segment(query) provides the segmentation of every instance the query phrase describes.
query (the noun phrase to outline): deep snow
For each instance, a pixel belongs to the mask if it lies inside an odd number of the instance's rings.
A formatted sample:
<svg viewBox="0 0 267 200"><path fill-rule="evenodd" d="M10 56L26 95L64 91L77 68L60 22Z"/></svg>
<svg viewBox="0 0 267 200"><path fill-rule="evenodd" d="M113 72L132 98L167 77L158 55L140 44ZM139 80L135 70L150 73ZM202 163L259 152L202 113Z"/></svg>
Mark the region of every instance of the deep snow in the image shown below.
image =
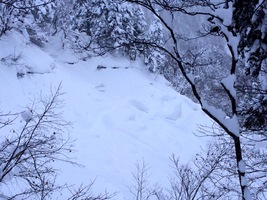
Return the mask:
<svg viewBox="0 0 267 200"><path fill-rule="evenodd" d="M123 58L108 56L93 58L86 61L81 61L68 50L62 50L56 39L49 45L43 49L29 43L27 38L14 32L0 38L0 111L16 113L26 111L31 104L30 100L39 96L41 92L45 95L51 93L51 88L56 88L61 82L64 102L65 102L63 112L66 120L74 122L70 134L71 138L75 139L75 153L76 161L85 167L80 168L60 163L61 174L57 180L61 183L86 184L95 179L94 192L118 192L115 199L119 200L132 198L128 186L134 184L132 174L135 170L135 164L144 161L149 167L149 178L152 184L157 183L166 187L172 170L169 157L174 154L184 162L189 161L200 147L205 144L205 139L197 137L193 134L197 128L197 124L211 124L210 120L204 115L199 106L186 97L177 93L162 76L148 72L145 66L138 62L132 62ZM5 191L12 190L18 185L5 185ZM14 126L19 126L22 120L23 114ZM0 140L5 133L0 129ZM100 65L106 67L105 69L96 69ZM16 61L11 59L15 57L21 57Z"/></svg>

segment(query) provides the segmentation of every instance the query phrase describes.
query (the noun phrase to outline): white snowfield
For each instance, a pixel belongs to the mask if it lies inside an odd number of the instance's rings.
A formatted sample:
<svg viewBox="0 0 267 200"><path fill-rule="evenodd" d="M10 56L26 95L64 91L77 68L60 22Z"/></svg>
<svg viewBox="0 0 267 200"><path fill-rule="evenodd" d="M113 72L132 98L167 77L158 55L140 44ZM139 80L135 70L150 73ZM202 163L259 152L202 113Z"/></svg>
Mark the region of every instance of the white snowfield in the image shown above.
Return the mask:
<svg viewBox="0 0 267 200"><path fill-rule="evenodd" d="M135 165L144 161L149 167L149 179L152 185L157 183L163 186L167 186L172 170L170 156L174 154L185 162L189 161L196 152L200 149L200 145L205 145L207 139L194 136L198 124L207 125L211 124L210 119L204 115L199 106L186 97L176 93L162 76L150 73L142 64L121 58L116 58L109 56L90 59L86 61L80 61L69 51L62 51L59 46L49 45L43 50L31 44L22 36L16 33L12 33L0 39L0 111L18 113L26 111L31 104L30 99L38 98L40 94L48 94L61 83L64 94L61 98L65 103L62 111L66 120L73 122L73 127L70 131L70 138L76 139L74 156L77 162L85 166L81 168L61 163L57 166L62 171L58 179L58 183L82 184L88 184L95 179L94 194L107 191L111 193L117 192L115 200L134 199L129 189L134 183L132 172L136 171ZM15 54L21 54L22 58L18 60L19 66L6 59L2 59ZM27 112L13 125L18 127L31 118ZM5 192L12 191L19 186L13 183L2 186ZM5 133L0 129L0 141ZM100 65L107 68L97 69ZM25 73L17 76L19 72Z"/></svg>

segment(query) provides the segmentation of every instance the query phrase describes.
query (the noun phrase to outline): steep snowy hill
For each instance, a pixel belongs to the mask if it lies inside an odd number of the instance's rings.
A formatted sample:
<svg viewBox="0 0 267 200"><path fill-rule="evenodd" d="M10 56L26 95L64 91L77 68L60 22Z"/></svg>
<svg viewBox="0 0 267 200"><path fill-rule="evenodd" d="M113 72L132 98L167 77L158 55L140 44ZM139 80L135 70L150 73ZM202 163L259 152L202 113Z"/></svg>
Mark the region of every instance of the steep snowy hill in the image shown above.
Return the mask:
<svg viewBox="0 0 267 200"><path fill-rule="evenodd" d="M63 113L66 120L73 122L73 127L70 131L70 137L75 139L75 153L76 161L85 166L81 168L63 164L58 166L61 170L61 175L57 178L60 183L66 182L76 184L85 183L95 180L94 189L96 193L105 191L112 192L118 192L115 199L119 200L132 198L129 188L133 183L132 172L136 170L135 165L144 161L149 167L149 178L152 184L156 183L165 186L172 171L169 157L173 154L180 157L182 161L188 161L191 157L206 141L202 138L197 137L192 133L196 132L197 124L211 124L210 120L201 112L200 106L183 96L175 92L164 78L159 75L149 73L143 65L137 62L131 62L126 59L108 56L95 58L85 61L80 61L70 52L61 50L53 44L43 50L31 44L22 36L14 32L0 39L0 111L16 113L24 111L32 104L31 100L39 96L48 94L61 83L64 103ZM11 191L18 187L15 183L5 185L5 192ZM23 116L13 125L19 127L23 120ZM0 129L0 140L5 133Z"/></svg>

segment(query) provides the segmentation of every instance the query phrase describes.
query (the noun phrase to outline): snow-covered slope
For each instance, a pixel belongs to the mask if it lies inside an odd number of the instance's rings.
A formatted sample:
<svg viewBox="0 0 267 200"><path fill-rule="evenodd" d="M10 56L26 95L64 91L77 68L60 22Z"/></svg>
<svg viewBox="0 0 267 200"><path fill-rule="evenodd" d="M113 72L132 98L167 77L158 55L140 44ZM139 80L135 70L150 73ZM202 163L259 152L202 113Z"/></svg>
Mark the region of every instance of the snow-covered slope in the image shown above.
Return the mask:
<svg viewBox="0 0 267 200"><path fill-rule="evenodd" d="M69 136L75 140L75 153L76 161L84 166L84 168L78 168L70 165L58 166L62 172L59 178L59 182L67 182L75 184L88 183L95 179L95 192L103 192L105 189L110 192L118 192L116 199L132 199L128 187L133 184L132 172L135 171L135 164L143 162L148 163L151 182L166 185L172 171L169 158L173 154L180 156L181 160L188 161L205 141L201 138L196 137L192 132L196 132L197 124L210 124L210 120L202 113L199 106L187 98L175 92L160 75L149 73L143 65L137 62L131 62L122 58L115 58L110 56L94 58L87 61L80 61L69 52L64 52L54 45L47 47L45 51L29 43L19 34L13 33L0 39L0 109L4 112L21 112L32 103L29 99L33 99L42 93L43 95L48 94L61 83L65 103L63 111L66 120L74 122ZM10 58L19 56L21 57L16 62Z"/></svg>

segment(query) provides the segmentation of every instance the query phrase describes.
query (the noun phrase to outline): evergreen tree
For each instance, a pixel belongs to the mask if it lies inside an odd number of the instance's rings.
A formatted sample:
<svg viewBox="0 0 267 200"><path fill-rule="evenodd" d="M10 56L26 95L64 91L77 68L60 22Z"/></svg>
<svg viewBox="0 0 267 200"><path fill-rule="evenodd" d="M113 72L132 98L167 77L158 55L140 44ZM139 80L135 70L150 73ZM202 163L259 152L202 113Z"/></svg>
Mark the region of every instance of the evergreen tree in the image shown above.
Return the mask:
<svg viewBox="0 0 267 200"><path fill-rule="evenodd" d="M266 69L267 49L267 2L257 0L249 1L235 0L233 6L234 10L233 15L233 22L231 26L236 33L240 35L241 38L238 46L239 53L245 58L246 64L246 73L257 77L264 67Z"/></svg>
<svg viewBox="0 0 267 200"><path fill-rule="evenodd" d="M230 27L235 33L240 35L240 40L238 46L238 52L243 59L246 77L244 78L242 83L239 83L239 87L240 95L243 100L240 107L240 117L242 121L242 126L245 133L257 133L267 139L266 135L267 115L266 117L267 107L267 86L266 82L267 76L267 2L255 0L251 1L244 1L236 0L233 4L234 11L233 14L233 21Z"/></svg>
<svg viewBox="0 0 267 200"><path fill-rule="evenodd" d="M143 44L135 41L144 41L147 33L148 25L147 25L144 13L140 7L138 6L133 6L131 9L131 30L132 30L129 38L130 44L131 44L128 49L129 49L129 55L130 59L135 60L137 56L143 55L144 58L145 56L146 50L146 46Z"/></svg>
<svg viewBox="0 0 267 200"><path fill-rule="evenodd" d="M53 18L56 11L56 2L61 2L61 0L54 2L51 0L41 0L37 1L31 0L24 1L16 0L11 1L0 1L0 36L4 34L8 31L13 29L17 30L21 32L25 35L29 36L31 42L37 45L42 46L47 40L46 36L50 34L50 29Z"/></svg>
<svg viewBox="0 0 267 200"><path fill-rule="evenodd" d="M160 72L160 74L163 70L165 57L163 53L157 48L149 47L145 56L145 63L149 66L149 70L152 72ZM155 45L153 46L162 46L163 44L163 33L162 26L158 19L154 19L154 20L150 26L149 29L147 37L147 39L149 42L150 43Z"/></svg>

